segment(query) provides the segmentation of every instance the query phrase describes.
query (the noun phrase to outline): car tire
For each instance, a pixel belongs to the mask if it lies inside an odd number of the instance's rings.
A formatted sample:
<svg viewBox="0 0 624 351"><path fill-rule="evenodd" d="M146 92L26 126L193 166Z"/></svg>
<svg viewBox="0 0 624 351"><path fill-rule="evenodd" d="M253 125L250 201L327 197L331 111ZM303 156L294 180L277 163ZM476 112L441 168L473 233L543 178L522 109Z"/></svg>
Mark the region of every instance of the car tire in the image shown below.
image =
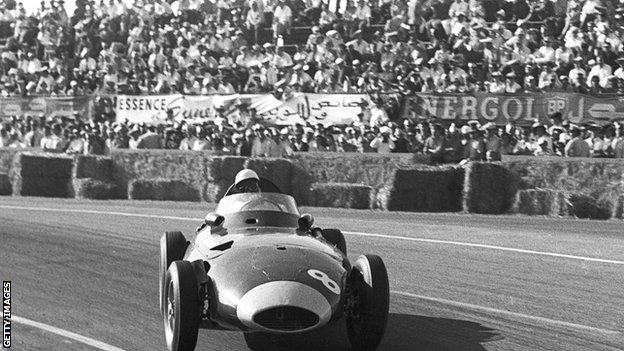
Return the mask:
<svg viewBox="0 0 624 351"><path fill-rule="evenodd" d="M347 254L347 247L345 238L341 231L337 229L322 229L322 235L324 239L335 246L346 256Z"/></svg>
<svg viewBox="0 0 624 351"><path fill-rule="evenodd" d="M356 351L364 351L375 350L382 340L388 320L389 302L389 284L387 271L382 259L376 255L362 255L355 262L349 277L350 286L346 314L347 333L352 349Z"/></svg>
<svg viewBox="0 0 624 351"><path fill-rule="evenodd" d="M171 231L166 233L161 237L160 246L159 282L159 288L160 308L161 314L164 314L165 303L164 294L164 282L167 271L171 263L174 261L182 259L186 250L188 243L186 239L182 233L178 231Z"/></svg>
<svg viewBox="0 0 624 351"><path fill-rule="evenodd" d="M272 350L275 343L275 336L268 333L258 332L247 332L243 335L248 348L254 351L267 351Z"/></svg>
<svg viewBox="0 0 624 351"><path fill-rule="evenodd" d="M167 350L172 351L194 351L197 342L200 318L200 308L199 301L198 286L194 270L190 262L186 261L174 261L169 268L166 275L165 282L166 289L165 293L166 305L166 311L163 315L163 319L165 330L165 335Z"/></svg>

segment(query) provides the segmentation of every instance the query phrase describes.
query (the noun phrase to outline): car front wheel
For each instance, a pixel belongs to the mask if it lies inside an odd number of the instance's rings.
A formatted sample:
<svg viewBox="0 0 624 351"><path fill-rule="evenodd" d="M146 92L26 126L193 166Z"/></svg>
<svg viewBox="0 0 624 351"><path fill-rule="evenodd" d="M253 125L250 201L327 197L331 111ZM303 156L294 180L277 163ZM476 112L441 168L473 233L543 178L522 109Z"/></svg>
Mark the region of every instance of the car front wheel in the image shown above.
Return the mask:
<svg viewBox="0 0 624 351"><path fill-rule="evenodd" d="M360 351L375 350L382 340L387 323L389 308L389 286L387 270L381 258L375 255L361 255L354 264L349 277L349 289L345 307L348 338L353 350Z"/></svg>
<svg viewBox="0 0 624 351"><path fill-rule="evenodd" d="M200 310L198 288L195 274L191 264L187 261L174 261L170 266L167 272L165 280L165 299L166 303L163 318L164 323L166 344L169 351L193 351L197 343L198 333L200 318Z"/></svg>
<svg viewBox="0 0 624 351"><path fill-rule="evenodd" d="M165 287L164 282L170 264L174 261L182 259L186 250L188 243L186 239L182 233L178 231L171 231L166 233L161 237L160 246L159 281L159 293L160 309L161 313L165 313L165 304L164 291Z"/></svg>

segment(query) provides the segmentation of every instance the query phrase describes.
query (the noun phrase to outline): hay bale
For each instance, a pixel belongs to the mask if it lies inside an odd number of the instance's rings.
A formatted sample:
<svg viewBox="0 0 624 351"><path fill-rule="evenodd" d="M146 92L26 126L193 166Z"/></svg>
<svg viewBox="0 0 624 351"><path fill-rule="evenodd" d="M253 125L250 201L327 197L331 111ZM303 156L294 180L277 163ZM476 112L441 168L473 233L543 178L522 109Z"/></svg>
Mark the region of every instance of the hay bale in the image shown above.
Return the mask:
<svg viewBox="0 0 624 351"><path fill-rule="evenodd" d="M145 200L178 201L200 201L201 197L200 192L189 184L188 184L181 180L157 179L136 179L129 182L128 189L128 199Z"/></svg>
<svg viewBox="0 0 624 351"><path fill-rule="evenodd" d="M11 172L12 176L13 194L27 196L59 197L68 198L73 197L73 188L71 182L73 163L73 158L65 155L53 154L31 153L23 153L15 158Z"/></svg>
<svg viewBox="0 0 624 351"><path fill-rule="evenodd" d="M111 181L113 178L113 173L114 167L113 160L109 157L80 155L75 157L74 167L71 175L75 178L91 178L106 181Z"/></svg>
<svg viewBox="0 0 624 351"><path fill-rule="evenodd" d="M311 186L312 188L313 179L311 175L302 167L298 164L292 162L292 174L290 184L291 194L299 205L309 205L312 203Z"/></svg>
<svg viewBox="0 0 624 351"><path fill-rule="evenodd" d="M75 178L72 182L75 198L80 199L110 199L115 198L118 192L116 185L111 182L104 181L93 178Z"/></svg>
<svg viewBox="0 0 624 351"><path fill-rule="evenodd" d="M311 188L312 206L323 207L334 207L360 209L367 209L372 207L371 196L373 192L373 188L367 185L344 183L314 183Z"/></svg>
<svg viewBox="0 0 624 351"><path fill-rule="evenodd" d="M383 210L428 212L453 212L461 210L462 201L463 169L456 167L428 167L419 169L400 169L395 171L393 176L387 184L379 190L376 198L377 206Z"/></svg>
<svg viewBox="0 0 624 351"><path fill-rule="evenodd" d="M551 215L564 217L572 215L572 209L570 203L566 194L560 191L554 191L554 196L552 205L551 210Z"/></svg>
<svg viewBox="0 0 624 351"><path fill-rule="evenodd" d="M71 178L73 165L73 158L65 155L55 154L46 154L24 153L19 156L19 161L20 175L23 177L37 177L54 178L67 179Z"/></svg>
<svg viewBox="0 0 624 351"><path fill-rule="evenodd" d="M246 159L245 157L225 156L226 157L212 157L206 158L206 174L205 179L211 181L221 181L233 183L236 175L244 166Z"/></svg>
<svg viewBox="0 0 624 351"><path fill-rule="evenodd" d="M272 182L283 192L287 194L292 194L293 192L292 186L293 170L293 165L289 160L278 158L249 158L244 163L244 168L253 170L257 173L259 177L266 178Z"/></svg>
<svg viewBox="0 0 624 351"><path fill-rule="evenodd" d="M565 195L560 191L548 189L525 189L517 191L513 208L513 212L528 215L562 216L569 216L568 205Z"/></svg>
<svg viewBox="0 0 624 351"><path fill-rule="evenodd" d="M472 213L491 214L500 214L508 212L511 209L515 199L515 195L518 188L519 180L510 170L498 163L470 162L466 167L463 195L463 207L464 211Z"/></svg>
<svg viewBox="0 0 624 351"><path fill-rule="evenodd" d="M69 198L73 197L73 187L71 183L71 178L65 179L52 178L34 177L24 177L20 179L20 181L14 183L14 194L25 196L55 197L62 198ZM19 189L15 189L17 184L19 184Z"/></svg>
<svg viewBox="0 0 624 351"><path fill-rule="evenodd" d="M12 187L10 179L8 175L4 173L0 173L0 195L11 195L12 193Z"/></svg>
<svg viewBox="0 0 624 351"><path fill-rule="evenodd" d="M612 215L612 204L607 204L602 201L597 201L594 197L584 194L577 194L573 193L568 195L568 200L571 210L570 212L575 216L579 218L598 219L609 219Z"/></svg>
<svg viewBox="0 0 624 351"><path fill-rule="evenodd" d="M213 182L207 182L203 190L203 194L202 198L206 201L211 202L217 202L222 199L231 184L227 182L221 181L217 181Z"/></svg>
<svg viewBox="0 0 624 351"><path fill-rule="evenodd" d="M127 196L129 182L134 179L169 179L180 180L184 182L200 192L205 187L206 181L206 166L205 157L208 157L202 152L192 152L177 150L128 150L118 149L111 153L114 164L113 177L114 183L118 184L123 197Z"/></svg>
<svg viewBox="0 0 624 351"><path fill-rule="evenodd" d="M611 218L618 219L624 219L624 195L621 195L616 199L612 208Z"/></svg>
<svg viewBox="0 0 624 351"><path fill-rule="evenodd" d="M570 194L568 198L572 208L572 212L576 217L581 218L595 218L598 212L596 200L592 197L587 195L581 194Z"/></svg>

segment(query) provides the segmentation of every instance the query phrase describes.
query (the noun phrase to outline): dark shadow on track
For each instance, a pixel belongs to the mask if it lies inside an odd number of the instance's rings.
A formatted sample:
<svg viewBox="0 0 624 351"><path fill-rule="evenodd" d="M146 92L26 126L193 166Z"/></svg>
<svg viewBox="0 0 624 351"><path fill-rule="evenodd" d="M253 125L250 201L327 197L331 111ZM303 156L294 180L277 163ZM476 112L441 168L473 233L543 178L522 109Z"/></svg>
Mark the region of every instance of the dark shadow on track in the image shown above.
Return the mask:
<svg viewBox="0 0 624 351"><path fill-rule="evenodd" d="M417 350L430 351L478 351L487 350L481 343L503 339L498 331L476 322L452 319L405 314L391 313L389 317L388 324L384 338L378 350L397 351L413 351ZM260 346L252 350L287 350L310 351L327 350L336 351L349 350L344 320L340 319L317 331L297 336L277 336L265 334L252 335L256 344Z"/></svg>
<svg viewBox="0 0 624 351"><path fill-rule="evenodd" d="M486 350L481 343L503 339L498 331L476 322L444 318L413 315L391 313L389 319L384 340L379 349L384 350L406 350L447 351L453 350L472 351Z"/></svg>

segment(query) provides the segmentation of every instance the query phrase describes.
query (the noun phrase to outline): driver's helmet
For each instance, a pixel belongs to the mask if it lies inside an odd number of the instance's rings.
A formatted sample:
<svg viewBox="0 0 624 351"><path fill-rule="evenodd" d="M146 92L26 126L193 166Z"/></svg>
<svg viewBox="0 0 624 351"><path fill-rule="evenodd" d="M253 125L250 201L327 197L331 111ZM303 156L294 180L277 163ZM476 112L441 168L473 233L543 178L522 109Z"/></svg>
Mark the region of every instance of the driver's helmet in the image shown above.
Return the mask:
<svg viewBox="0 0 624 351"><path fill-rule="evenodd" d="M259 178L256 172L252 170L248 169L244 169L239 171L235 178L235 187L239 193L256 193L260 192L259 182Z"/></svg>

